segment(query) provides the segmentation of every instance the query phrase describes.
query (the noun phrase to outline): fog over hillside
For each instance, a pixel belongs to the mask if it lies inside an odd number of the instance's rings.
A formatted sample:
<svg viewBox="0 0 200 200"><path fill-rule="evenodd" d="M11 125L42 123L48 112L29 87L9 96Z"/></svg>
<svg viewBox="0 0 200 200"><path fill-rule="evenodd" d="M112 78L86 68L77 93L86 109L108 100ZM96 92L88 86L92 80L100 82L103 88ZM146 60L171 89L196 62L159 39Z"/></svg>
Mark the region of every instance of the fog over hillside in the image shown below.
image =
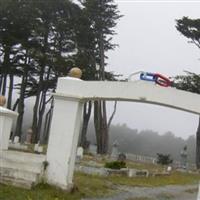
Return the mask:
<svg viewBox="0 0 200 200"><path fill-rule="evenodd" d="M191 162L195 162L195 156L196 140L195 135L192 135L186 139L179 137L175 136L177 133L167 132L165 134L160 135L160 133L153 130L149 130L144 125L144 130L140 131L137 130L137 126L135 129L132 129L125 124L113 124L110 128L110 148L114 142L118 140L119 146L119 150L122 152L137 154L156 157L156 153L165 153L163 154L170 153L175 160L180 160L180 152L185 145L189 146L188 147L188 160ZM32 116L32 100L26 100L27 105L24 120L23 132L25 137L26 130L30 127ZM93 119L91 119L88 130L88 140L94 145L96 140L95 133L93 123Z"/></svg>
<svg viewBox="0 0 200 200"><path fill-rule="evenodd" d="M177 137L171 132L167 132L163 135L159 135L159 133L152 130L144 130L139 132L137 129L133 129L129 128L126 124L119 124L115 125L112 125L110 129L110 148L116 140L119 144L119 148L120 152L137 154L156 157L156 153L171 154L174 160L180 160L180 152L186 144L188 148L188 161L193 162L195 161L195 136L193 135L189 137L185 141L183 138ZM90 123L88 134L88 140L93 144L95 144L95 133L94 128L92 123Z"/></svg>

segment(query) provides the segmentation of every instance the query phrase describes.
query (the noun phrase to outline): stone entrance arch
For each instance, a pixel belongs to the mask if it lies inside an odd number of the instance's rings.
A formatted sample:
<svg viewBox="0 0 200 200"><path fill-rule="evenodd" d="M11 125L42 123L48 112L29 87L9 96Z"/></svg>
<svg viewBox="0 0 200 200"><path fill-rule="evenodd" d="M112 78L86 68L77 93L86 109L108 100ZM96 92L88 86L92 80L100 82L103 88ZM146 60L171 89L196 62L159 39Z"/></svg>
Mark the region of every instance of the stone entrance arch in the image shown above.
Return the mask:
<svg viewBox="0 0 200 200"><path fill-rule="evenodd" d="M47 152L47 160L48 164L47 173L47 182L50 184L55 185L64 189L69 189L72 185L73 176L75 161L76 151L81 124L82 111L84 102L88 100L95 100L99 99L110 100L140 102L159 105L173 108L196 114L200 115L200 95L175 89L176 88L167 88L144 81L117 82L95 81L80 81L79 79L67 78L59 78L56 93L54 94L55 102L51 127Z"/></svg>

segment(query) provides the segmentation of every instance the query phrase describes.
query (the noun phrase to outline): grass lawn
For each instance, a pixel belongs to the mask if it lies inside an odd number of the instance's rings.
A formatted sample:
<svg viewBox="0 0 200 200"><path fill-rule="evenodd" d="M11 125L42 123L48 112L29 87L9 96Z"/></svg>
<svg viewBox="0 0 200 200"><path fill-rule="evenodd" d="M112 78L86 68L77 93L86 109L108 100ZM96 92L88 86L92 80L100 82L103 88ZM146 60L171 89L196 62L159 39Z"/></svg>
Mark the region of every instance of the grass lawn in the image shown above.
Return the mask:
<svg viewBox="0 0 200 200"><path fill-rule="evenodd" d="M9 186L1 185L0 186L0 200L78 200L80 199L82 195L81 194L77 192L74 194L68 194L58 189L51 187L47 185L43 185L41 184L31 190L22 189Z"/></svg>
<svg viewBox="0 0 200 200"><path fill-rule="evenodd" d="M129 178L125 177L121 177L117 176L110 177L109 176L107 180L111 181L113 184L126 185L131 186L150 187L155 187L169 185L179 185L194 184L199 182L200 178L200 173L199 175L195 174L182 173L178 172L173 172L170 176L166 176L148 177L149 178L143 177Z"/></svg>
<svg viewBox="0 0 200 200"><path fill-rule="evenodd" d="M20 189L15 187L11 186L0 185L0 200L79 200L83 197L92 197L110 195L118 191L114 190L114 186L118 185L139 186L154 187L158 186L171 185L175 184L176 185L190 184L197 183L200 179L200 175L195 175L183 173L174 172L171 176L163 177L136 178L130 178L118 176L104 177L88 175L80 173L76 173L74 180L75 184L78 189L70 194L62 191L53 187L43 184L39 185L31 190Z"/></svg>

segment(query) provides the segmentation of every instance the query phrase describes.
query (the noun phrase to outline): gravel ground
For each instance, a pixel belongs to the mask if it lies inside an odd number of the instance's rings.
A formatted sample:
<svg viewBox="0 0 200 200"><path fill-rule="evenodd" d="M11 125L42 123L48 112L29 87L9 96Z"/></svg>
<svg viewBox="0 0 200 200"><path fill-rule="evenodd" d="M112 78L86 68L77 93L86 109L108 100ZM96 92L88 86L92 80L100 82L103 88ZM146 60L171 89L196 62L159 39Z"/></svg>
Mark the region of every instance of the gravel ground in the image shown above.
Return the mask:
<svg viewBox="0 0 200 200"><path fill-rule="evenodd" d="M197 191L198 186L196 185L188 185L186 186L169 186L152 188L138 187L136 187L118 186L117 189L120 192L116 195L111 197L99 198L81 199L84 200L127 200L129 199L134 200L134 198L140 198L145 197L150 199L148 200L197 200Z"/></svg>

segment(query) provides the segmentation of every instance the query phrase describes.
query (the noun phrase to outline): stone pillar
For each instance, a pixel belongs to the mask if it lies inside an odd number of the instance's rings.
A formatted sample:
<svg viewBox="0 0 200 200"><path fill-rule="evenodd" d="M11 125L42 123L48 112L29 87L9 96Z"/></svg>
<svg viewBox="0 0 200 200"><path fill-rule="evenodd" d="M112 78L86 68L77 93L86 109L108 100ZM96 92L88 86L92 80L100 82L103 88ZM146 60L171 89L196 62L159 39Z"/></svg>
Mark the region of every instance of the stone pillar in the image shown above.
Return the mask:
<svg viewBox="0 0 200 200"><path fill-rule="evenodd" d="M83 104L79 98L69 97L57 94L53 96L55 97L55 101L52 121L49 138L47 153L47 160L48 164L47 171L47 182L52 185L59 187L65 190L69 190L73 185L72 179L73 179L74 168L76 156L76 151L78 143L79 134L81 129L81 123Z"/></svg>
<svg viewBox="0 0 200 200"><path fill-rule="evenodd" d="M9 143L9 139L11 132L12 125L14 120L17 118L18 114L18 113L12 111L0 106L0 151L5 150L9 149L8 148Z"/></svg>

